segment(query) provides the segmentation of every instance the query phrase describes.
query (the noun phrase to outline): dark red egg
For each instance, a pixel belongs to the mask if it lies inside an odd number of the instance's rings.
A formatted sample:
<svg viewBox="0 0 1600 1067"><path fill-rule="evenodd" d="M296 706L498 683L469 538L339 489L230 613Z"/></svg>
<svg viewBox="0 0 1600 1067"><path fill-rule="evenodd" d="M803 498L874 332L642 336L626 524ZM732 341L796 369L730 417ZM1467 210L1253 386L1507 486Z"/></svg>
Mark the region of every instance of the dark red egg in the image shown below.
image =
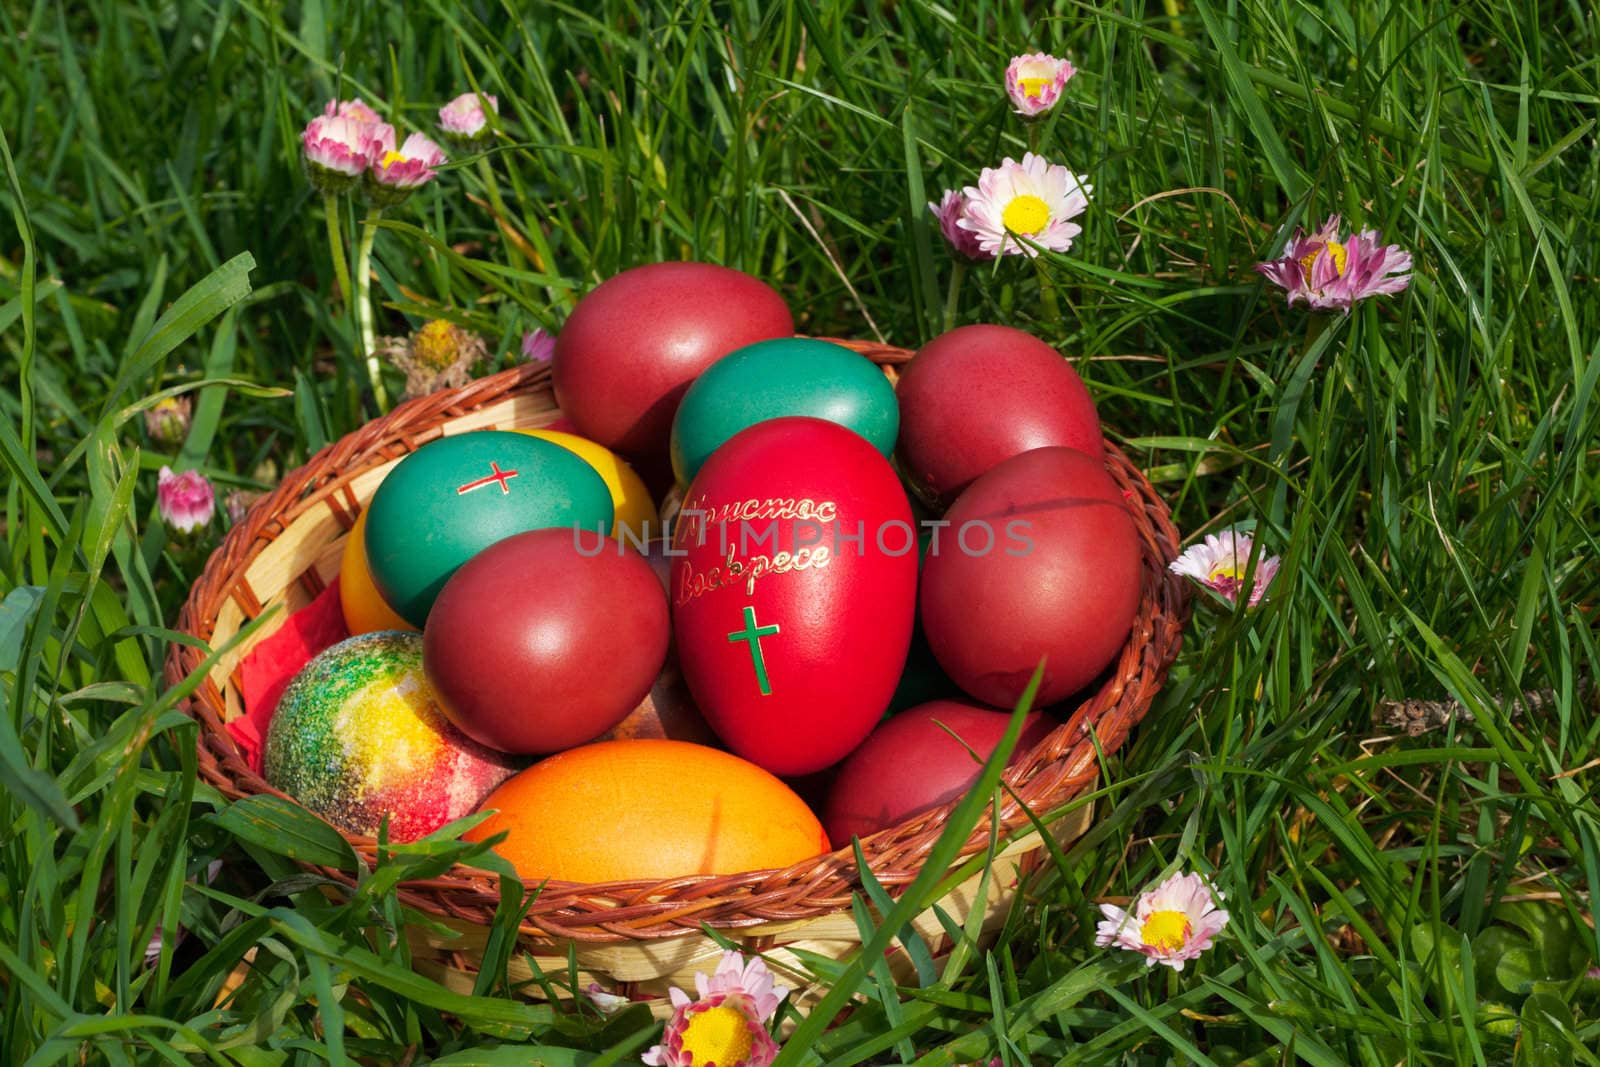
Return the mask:
<svg viewBox="0 0 1600 1067"><path fill-rule="evenodd" d="M1126 501L1100 460L1067 447L1033 449L1002 463L975 481L946 513L938 544L930 549L924 565L920 595L921 620L933 653L947 674L969 694L986 703L1010 707L1019 699L1042 657L1048 660L1035 706L1049 704L1078 691L1111 663L1127 641L1139 602L1142 578L1139 540Z"/></svg>
<svg viewBox="0 0 1600 1067"><path fill-rule="evenodd" d="M590 741L622 721L650 692L662 668L670 637L670 616L660 581L641 555L593 531L553 528L513 535L473 555L444 585L427 619L423 639L423 666L445 715L467 735L490 747L513 753L552 753Z"/></svg>
<svg viewBox="0 0 1600 1067"><path fill-rule="evenodd" d="M782 417L739 431L709 457L689 487L675 528L672 591L674 637L684 677L708 722L732 751L778 775L804 775L840 760L866 736L886 709L902 671L913 625L917 571L916 539L909 502L890 464L866 439L837 424L810 417Z"/></svg>
<svg viewBox="0 0 1600 1067"><path fill-rule="evenodd" d="M931 501L945 506L976 478L1010 457L1041 447L1065 446L1101 459L1104 447L1098 415L1088 391L1070 363L1046 343L1023 331L1000 325L978 324L951 330L923 346L902 372L897 389L901 418L897 455L913 487Z"/></svg>
<svg viewBox="0 0 1600 1067"><path fill-rule="evenodd" d="M666 456L672 423L679 402L693 380L720 356L757 341L794 335L792 314L778 293L758 279L729 268L696 262L670 262L640 266L611 277L580 300L557 337L553 358L553 383L557 402L579 434L629 456Z"/></svg>
<svg viewBox="0 0 1600 1067"><path fill-rule="evenodd" d="M953 700L940 700L922 704L885 720L839 767L823 809L823 821L834 849L848 846L852 835L863 837L963 795L978 777L982 762L992 754L1008 727L1010 713ZM1038 712L1028 714L1010 760L1015 763L1056 726L1055 721Z"/></svg>

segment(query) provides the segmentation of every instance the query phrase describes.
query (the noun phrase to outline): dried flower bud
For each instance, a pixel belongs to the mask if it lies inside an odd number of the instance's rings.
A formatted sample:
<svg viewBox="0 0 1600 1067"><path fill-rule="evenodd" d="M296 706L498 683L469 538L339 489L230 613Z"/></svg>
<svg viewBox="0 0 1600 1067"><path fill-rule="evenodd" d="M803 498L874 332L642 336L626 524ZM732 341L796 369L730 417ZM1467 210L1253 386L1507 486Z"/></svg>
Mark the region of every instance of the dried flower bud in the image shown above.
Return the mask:
<svg viewBox="0 0 1600 1067"><path fill-rule="evenodd" d="M187 434L191 423L192 405L189 396L174 396L161 399L143 412L147 432L152 441L163 446L175 446L181 444Z"/></svg>
<svg viewBox="0 0 1600 1067"><path fill-rule="evenodd" d="M470 380L472 367L487 355L487 347L481 338L445 320L431 320L408 338L384 338L377 351L406 375L405 398L426 395L441 389L463 386Z"/></svg>

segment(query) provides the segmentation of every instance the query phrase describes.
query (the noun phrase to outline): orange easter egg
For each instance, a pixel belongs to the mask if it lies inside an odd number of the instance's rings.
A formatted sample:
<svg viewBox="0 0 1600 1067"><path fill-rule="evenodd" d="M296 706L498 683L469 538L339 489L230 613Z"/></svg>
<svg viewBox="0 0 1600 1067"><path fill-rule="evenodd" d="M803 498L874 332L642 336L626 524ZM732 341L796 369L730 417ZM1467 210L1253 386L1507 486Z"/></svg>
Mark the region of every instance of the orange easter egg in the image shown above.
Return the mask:
<svg viewBox="0 0 1600 1067"><path fill-rule="evenodd" d="M578 456L599 474L610 492L615 513L611 536L618 536L623 529L631 530L633 543L641 543L660 535L656 509L646 485L630 465L604 446L576 434L548 428L518 430L522 433L551 442Z"/></svg>
<svg viewBox="0 0 1600 1067"><path fill-rule="evenodd" d="M786 867L830 850L819 819L784 782L751 763L721 750L674 740L634 739L592 743L551 756L508 779L483 801L480 809L498 812L466 834L477 841L507 830L508 836L496 849L526 881L555 880L592 883L627 880L658 880L698 874L723 874Z"/></svg>
<svg viewBox="0 0 1600 1067"><path fill-rule="evenodd" d="M339 587L341 607L350 635L386 630L414 631L418 629L397 614L382 597L375 584L368 564L364 536L368 511L362 510L346 540L341 561Z"/></svg>

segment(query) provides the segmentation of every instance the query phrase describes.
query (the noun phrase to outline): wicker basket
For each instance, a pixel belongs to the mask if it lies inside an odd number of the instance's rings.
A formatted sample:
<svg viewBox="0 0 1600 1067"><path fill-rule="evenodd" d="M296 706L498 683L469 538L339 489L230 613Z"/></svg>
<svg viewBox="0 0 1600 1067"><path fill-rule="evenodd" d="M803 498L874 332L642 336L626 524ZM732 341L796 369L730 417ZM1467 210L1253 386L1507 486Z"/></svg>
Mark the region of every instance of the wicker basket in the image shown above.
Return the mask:
<svg viewBox="0 0 1600 1067"><path fill-rule="evenodd" d="M847 849L776 871L593 885L550 883L540 893L525 918L511 978L531 979L528 957L548 973L566 973L570 948L578 960L580 989L592 980L665 1010L668 985L691 986L693 971L707 968L721 948L702 931L703 924L781 967L797 962L797 949L840 959L861 944L849 902L862 885ZM214 553L179 614L177 629L209 643L223 643L270 604L287 607L269 627L307 603L338 574L345 535L391 465L434 437L482 429L539 427L559 419L547 365L520 367L406 403L322 450L253 507ZM1128 643L1100 689L1005 773L1011 789L999 816L1010 841L991 865L984 900L977 874L938 902L947 915L964 924L978 910L987 931L1001 922L1020 881L1046 853L1027 816L1056 810L1087 790L1097 777L1097 750L1114 751L1146 712L1177 652L1187 607L1183 586L1165 568L1179 548L1167 508L1125 456L1108 443L1107 469L1128 499L1140 539L1145 571L1140 606ZM402 900L460 933L458 939L412 930L414 961L420 971L469 992L499 895L493 875L460 867L447 876L401 886ZM248 644L222 658L189 701L186 710L200 722L199 769L205 780L230 798L276 793L248 764L224 724L243 712L234 675ZM867 838L861 845L875 877L892 893L915 879L954 805L946 805ZM174 643L165 662L166 682L176 685L205 658L198 648ZM911 352L884 345L843 341L881 366L892 381ZM1064 842L1086 830L1091 815L1086 804L1052 823L1051 835ZM913 922L931 945L945 940L944 927L930 909ZM987 818L964 843L959 860L967 860L988 848ZM369 864L375 858L375 839L345 835ZM908 962L898 951L889 960L902 978ZM351 884L349 873L319 868L321 874ZM821 991L801 988L795 998L802 1005Z"/></svg>

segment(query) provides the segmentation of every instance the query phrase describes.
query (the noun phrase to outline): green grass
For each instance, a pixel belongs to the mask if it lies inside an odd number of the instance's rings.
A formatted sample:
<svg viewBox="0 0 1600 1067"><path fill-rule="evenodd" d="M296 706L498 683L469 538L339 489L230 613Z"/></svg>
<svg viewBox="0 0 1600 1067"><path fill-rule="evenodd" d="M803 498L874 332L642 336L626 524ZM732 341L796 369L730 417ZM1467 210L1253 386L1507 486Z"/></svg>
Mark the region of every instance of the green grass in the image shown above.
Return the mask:
<svg viewBox="0 0 1600 1067"><path fill-rule="evenodd" d="M779 287L808 331L920 344L952 322L1007 321L1074 355L1112 434L1155 479L1187 534L1250 522L1285 568L1259 611L1198 610L1172 679L1130 744L1108 758L1095 831L1056 862L992 951L965 952L921 989L850 975L864 1002L790 1062L1223 1063L1600 1063L1600 984L1580 977L1599 957L1600 812L1593 797L1600 717L1577 683L1596 674L1596 273L1600 175L1595 10L1576 1L1533 4L1259 0L1037 5L795 2L542 4L522 19L493 4L90 3L0 6L0 126L9 150L0 241L0 458L5 466L0 585L0 1046L7 1062L594 1063L635 1056L656 1037L638 1011L604 1022L505 999L492 972L477 999L455 996L409 972L394 881L442 869L468 845L406 848L335 903L285 857L273 807L229 805L195 778L195 729L157 679L174 612L209 547L169 543L154 510L155 469L172 462L200 466L224 488L258 489L373 414L346 304L336 299L322 207L300 173L298 131L330 95L361 95L414 129L473 82L501 98L502 145L386 215L376 246L381 334L444 315L481 333L501 366L534 325L557 329L578 295L617 269L659 259L698 257L751 271ZM1082 237L1069 254L976 268L960 280L922 204L1030 143L1095 185ZM1416 254L1412 288L1333 323L1309 360L1307 320L1248 268L1336 210ZM1212 871L1234 917L1217 948L1178 976L1093 948L1094 900L1133 894L1176 866ZM1037 131L1009 114L999 80L1009 55L1040 47L1071 56L1082 72ZM1457 697L1476 719L1409 740L1372 721L1380 700ZM131 404L201 383L194 431L176 453L149 441ZM151 968L142 962L150 932L183 924L190 937ZM1505 696L1549 686L1558 698L1536 715L1508 716ZM214 1009L222 980L251 949L255 965L232 1001ZM342 841L313 833L299 847L338 862Z"/></svg>

